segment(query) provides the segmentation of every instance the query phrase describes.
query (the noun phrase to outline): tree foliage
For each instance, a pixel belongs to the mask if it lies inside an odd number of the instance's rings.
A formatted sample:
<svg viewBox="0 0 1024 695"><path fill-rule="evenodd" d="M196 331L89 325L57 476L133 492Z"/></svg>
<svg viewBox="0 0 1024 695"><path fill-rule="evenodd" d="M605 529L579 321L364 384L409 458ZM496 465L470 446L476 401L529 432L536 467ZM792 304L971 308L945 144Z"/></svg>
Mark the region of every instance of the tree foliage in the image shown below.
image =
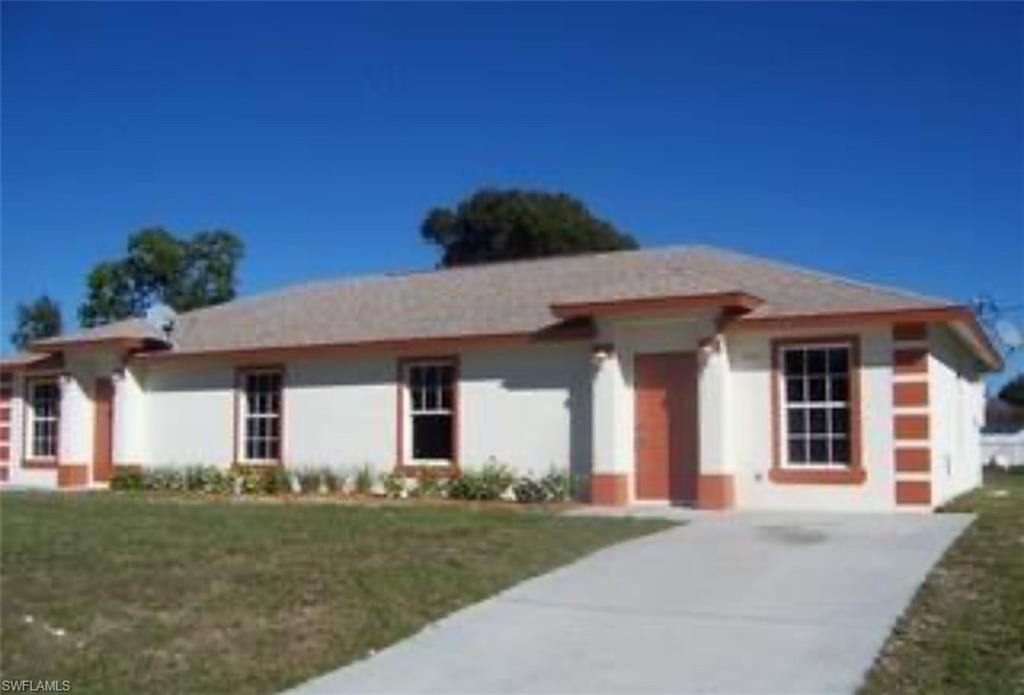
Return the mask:
<svg viewBox="0 0 1024 695"><path fill-rule="evenodd" d="M162 302L181 312L229 301L235 297L235 269L244 252L243 242L229 230L202 231L190 237L178 237L159 226L140 230L129 237L126 256L116 260L100 262L87 275L87 298L79 309L79 320L83 326L94 326L133 316L141 316L154 302Z"/></svg>
<svg viewBox="0 0 1024 695"><path fill-rule="evenodd" d="M59 304L53 299L47 295L43 295L30 302L20 302L16 308L16 325L11 335L11 342L18 350L25 350L32 341L61 334L62 326L62 318Z"/></svg>
<svg viewBox="0 0 1024 695"><path fill-rule="evenodd" d="M495 261L638 248L635 238L593 215L581 201L565 193L519 190L482 189L458 204L454 210L441 207L430 210L420 226L423 239L439 246L442 251L440 265L446 267Z"/></svg>
<svg viewBox="0 0 1024 695"><path fill-rule="evenodd" d="M1000 390L998 395L1000 399L1007 402L1020 407L1024 407L1024 374L1021 374L1005 384Z"/></svg>

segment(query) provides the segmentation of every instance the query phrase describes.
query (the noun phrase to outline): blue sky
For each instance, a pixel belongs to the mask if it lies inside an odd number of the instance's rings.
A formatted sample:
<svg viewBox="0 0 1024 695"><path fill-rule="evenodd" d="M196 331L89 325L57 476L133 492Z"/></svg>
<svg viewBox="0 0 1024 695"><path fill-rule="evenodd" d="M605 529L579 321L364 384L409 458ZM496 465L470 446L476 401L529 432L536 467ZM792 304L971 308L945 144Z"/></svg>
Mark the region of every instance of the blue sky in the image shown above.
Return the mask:
<svg viewBox="0 0 1024 695"><path fill-rule="evenodd" d="M897 4L474 5L212 4L2 4L2 197L0 257L4 349L16 302L48 291L62 302L66 322L73 322L88 268L122 252L128 232L157 223L183 233L223 226L242 234L249 248L240 273L240 291L250 293L312 278L432 265L437 253L419 239L418 224L430 205L452 203L483 184L571 191L647 246L704 241L965 301L983 292L1009 303L1024 304L1024 4Z"/></svg>

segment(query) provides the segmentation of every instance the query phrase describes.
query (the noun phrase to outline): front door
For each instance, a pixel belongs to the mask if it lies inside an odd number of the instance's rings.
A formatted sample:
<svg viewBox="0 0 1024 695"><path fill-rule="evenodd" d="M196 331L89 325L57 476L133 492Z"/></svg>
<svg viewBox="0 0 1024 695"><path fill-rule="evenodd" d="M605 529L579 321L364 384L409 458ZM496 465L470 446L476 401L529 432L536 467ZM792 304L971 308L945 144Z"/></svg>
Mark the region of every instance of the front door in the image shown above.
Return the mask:
<svg viewBox="0 0 1024 695"><path fill-rule="evenodd" d="M696 352L668 352L636 355L634 364L635 422L635 464L636 498L640 500L669 500L675 502L691 503L696 501L699 464L698 457L697 368Z"/></svg>
<svg viewBox="0 0 1024 695"><path fill-rule="evenodd" d="M93 449L93 480L98 481L109 481L113 472L113 397L114 393L112 380L108 378L101 378L96 380L94 405L95 409Z"/></svg>

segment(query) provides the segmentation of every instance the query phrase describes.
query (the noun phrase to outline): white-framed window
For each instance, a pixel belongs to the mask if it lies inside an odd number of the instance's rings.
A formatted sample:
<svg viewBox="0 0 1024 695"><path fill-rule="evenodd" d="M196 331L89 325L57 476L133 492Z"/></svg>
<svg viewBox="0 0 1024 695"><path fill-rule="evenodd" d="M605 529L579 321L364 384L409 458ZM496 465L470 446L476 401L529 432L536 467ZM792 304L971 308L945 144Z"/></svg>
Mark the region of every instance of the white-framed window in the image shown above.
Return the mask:
<svg viewBox="0 0 1024 695"><path fill-rule="evenodd" d="M260 368L241 371L241 420L240 445L242 461L255 463L280 461L283 424L283 408L282 397L283 375L282 370L273 368Z"/></svg>
<svg viewBox="0 0 1024 695"><path fill-rule="evenodd" d="M852 428L853 407L851 383L855 375L853 369L853 346L849 343L838 342L825 344L785 345L779 348L780 384L783 442L783 466L796 468L819 467L849 467L853 465Z"/></svg>
<svg viewBox="0 0 1024 695"><path fill-rule="evenodd" d="M425 360L408 363L405 368L405 377L407 397L406 438L406 450L411 463L416 465L449 464L453 462L455 454L454 430L456 401L454 393L456 376L455 363L450 360Z"/></svg>
<svg viewBox="0 0 1024 695"><path fill-rule="evenodd" d="M27 380L29 420L28 433L29 440L28 444L29 458L36 459L56 459L58 454L58 439L60 412L60 385L56 378Z"/></svg>

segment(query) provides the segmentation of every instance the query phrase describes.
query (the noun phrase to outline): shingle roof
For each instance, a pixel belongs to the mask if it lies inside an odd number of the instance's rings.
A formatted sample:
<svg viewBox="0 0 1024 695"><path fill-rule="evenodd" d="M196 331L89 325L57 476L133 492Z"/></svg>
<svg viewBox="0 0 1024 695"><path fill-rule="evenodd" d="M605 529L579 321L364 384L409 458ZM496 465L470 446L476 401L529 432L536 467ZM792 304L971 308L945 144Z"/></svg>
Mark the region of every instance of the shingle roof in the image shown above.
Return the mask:
<svg viewBox="0 0 1024 695"><path fill-rule="evenodd" d="M550 305L743 291L765 300L749 316L758 317L949 307L950 301L856 281L705 246L683 246L492 264L398 275L379 275L312 283L249 297L179 315L173 335L175 353L311 345L347 344L383 341L535 332L557 323Z"/></svg>
<svg viewBox="0 0 1024 695"><path fill-rule="evenodd" d="M948 307L951 301L867 283L707 246L678 246L482 265L395 275L378 275L309 283L180 314L175 321L172 352L183 353L530 333L558 324L551 305L744 292L764 301L745 318L764 318L878 311L894 311ZM142 319L131 319L36 343L35 348L59 347L70 343L112 340L161 340L160 334Z"/></svg>
<svg viewBox="0 0 1024 695"><path fill-rule="evenodd" d="M163 338L156 329L146 321L140 318L131 318L91 328L84 329L76 332L39 340L32 343L32 348L42 350L61 347L73 343L82 343L120 341L153 341L162 342Z"/></svg>

